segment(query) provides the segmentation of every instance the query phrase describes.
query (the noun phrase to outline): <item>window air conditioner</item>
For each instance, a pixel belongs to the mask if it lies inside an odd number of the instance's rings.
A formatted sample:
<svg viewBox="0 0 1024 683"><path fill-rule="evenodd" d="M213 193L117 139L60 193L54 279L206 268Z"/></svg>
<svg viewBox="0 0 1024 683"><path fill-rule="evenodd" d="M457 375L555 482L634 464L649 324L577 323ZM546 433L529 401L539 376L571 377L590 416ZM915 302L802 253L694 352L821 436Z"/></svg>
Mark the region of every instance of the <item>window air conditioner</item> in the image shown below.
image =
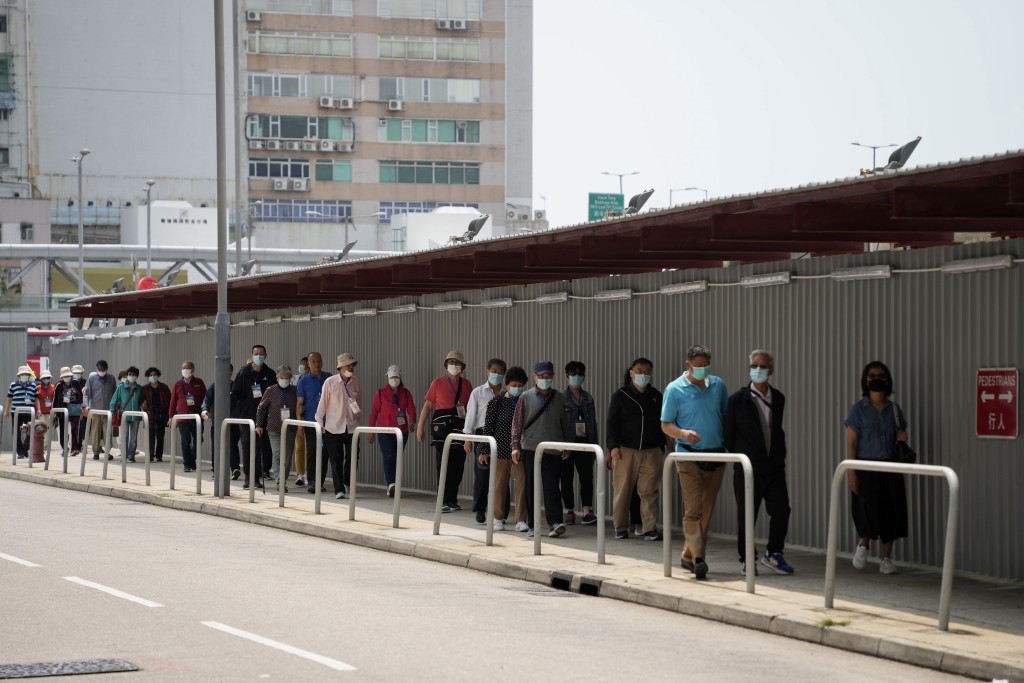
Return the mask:
<svg viewBox="0 0 1024 683"><path fill-rule="evenodd" d="M546 220L546 210L536 210L534 213L534 219L539 221Z"/></svg>
<svg viewBox="0 0 1024 683"><path fill-rule="evenodd" d="M451 20L451 24L450 28L454 30L460 30L464 31L467 30L467 21L460 19Z"/></svg>
<svg viewBox="0 0 1024 683"><path fill-rule="evenodd" d="M278 140L270 140L266 142L266 149L271 150L281 150L281 142Z"/></svg>
<svg viewBox="0 0 1024 683"><path fill-rule="evenodd" d="M302 142L302 151L317 151L317 142Z"/></svg>
<svg viewBox="0 0 1024 683"><path fill-rule="evenodd" d="M325 139L319 141L319 151L333 151L334 145L332 140Z"/></svg>
<svg viewBox="0 0 1024 683"><path fill-rule="evenodd" d="M384 127L387 125L388 119L386 118L379 118L378 123L379 127Z"/></svg>
<svg viewBox="0 0 1024 683"><path fill-rule="evenodd" d="M273 190L288 190L288 183L287 179L279 178L273 180Z"/></svg>
<svg viewBox="0 0 1024 683"><path fill-rule="evenodd" d="M337 151L342 152L351 152L353 148L353 143L349 142L338 142L336 146Z"/></svg>
<svg viewBox="0 0 1024 683"><path fill-rule="evenodd" d="M285 149L289 151L296 151L300 150L300 141L286 141L285 144Z"/></svg>
<svg viewBox="0 0 1024 683"><path fill-rule="evenodd" d="M404 108L404 102L399 99L388 99L387 105L388 111L402 111Z"/></svg>
<svg viewBox="0 0 1024 683"><path fill-rule="evenodd" d="M513 209L508 209L506 212L506 217L510 220L514 220L516 217L516 211Z"/></svg>
<svg viewBox="0 0 1024 683"><path fill-rule="evenodd" d="M336 108L341 109L350 110L355 108L355 103L353 98L346 98L335 98L335 104Z"/></svg>
<svg viewBox="0 0 1024 683"><path fill-rule="evenodd" d="M529 220L529 214L525 213L521 213L516 217L520 220Z"/></svg>
<svg viewBox="0 0 1024 683"><path fill-rule="evenodd" d="M436 23L436 27L443 30L452 28L452 21L449 19L438 19Z"/></svg>
<svg viewBox="0 0 1024 683"><path fill-rule="evenodd" d="M246 12L246 20L250 22L257 22L261 21L261 13L258 11L253 11L251 10Z"/></svg>
<svg viewBox="0 0 1024 683"><path fill-rule="evenodd" d="M250 140L249 143L249 149L260 150L265 148L265 143L260 140Z"/></svg>
<svg viewBox="0 0 1024 683"><path fill-rule="evenodd" d="M319 106L325 108L333 108L335 105L335 99L331 96L325 95L319 97Z"/></svg>
<svg viewBox="0 0 1024 683"><path fill-rule="evenodd" d="M458 121L457 124L457 128L461 129L465 129L469 126L467 121Z"/></svg>
<svg viewBox="0 0 1024 683"><path fill-rule="evenodd" d="M302 179L291 179L291 189L295 191L304 191L308 190L308 179L300 178Z"/></svg>

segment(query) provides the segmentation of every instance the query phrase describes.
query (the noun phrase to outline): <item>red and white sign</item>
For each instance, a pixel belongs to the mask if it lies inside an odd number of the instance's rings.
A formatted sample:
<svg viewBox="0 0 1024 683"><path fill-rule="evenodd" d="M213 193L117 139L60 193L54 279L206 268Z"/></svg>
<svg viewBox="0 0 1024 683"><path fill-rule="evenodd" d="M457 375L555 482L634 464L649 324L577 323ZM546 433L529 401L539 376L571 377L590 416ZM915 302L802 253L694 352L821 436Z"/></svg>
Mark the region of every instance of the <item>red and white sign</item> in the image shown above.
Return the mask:
<svg viewBox="0 0 1024 683"><path fill-rule="evenodd" d="M977 370L976 427L977 436L981 438L1016 438L1018 434L1018 405L1019 377L1017 368L995 368Z"/></svg>

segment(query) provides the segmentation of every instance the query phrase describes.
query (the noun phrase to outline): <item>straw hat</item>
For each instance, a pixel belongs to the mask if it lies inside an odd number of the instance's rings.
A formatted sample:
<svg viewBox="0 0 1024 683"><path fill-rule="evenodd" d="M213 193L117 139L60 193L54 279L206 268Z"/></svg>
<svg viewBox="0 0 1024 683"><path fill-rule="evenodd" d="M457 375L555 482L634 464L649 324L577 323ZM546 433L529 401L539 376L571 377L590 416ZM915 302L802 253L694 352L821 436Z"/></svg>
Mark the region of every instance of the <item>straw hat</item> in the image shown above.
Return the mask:
<svg viewBox="0 0 1024 683"><path fill-rule="evenodd" d="M454 360L461 364L465 369L466 365L465 358L462 352L457 350L450 350L446 356L444 365L447 366L449 360Z"/></svg>
<svg viewBox="0 0 1024 683"><path fill-rule="evenodd" d="M347 352L340 354L337 358L337 367L344 367L350 365L357 365L357 362L353 354Z"/></svg>
<svg viewBox="0 0 1024 683"><path fill-rule="evenodd" d="M73 366L71 370L73 374L84 374L84 367L79 364L77 364Z"/></svg>
<svg viewBox="0 0 1024 683"><path fill-rule="evenodd" d="M31 375L33 374L31 367L27 365L24 365L19 367L17 374L20 375L24 374Z"/></svg>
<svg viewBox="0 0 1024 683"><path fill-rule="evenodd" d="M66 377L71 377L73 373L69 367L65 366L60 369L60 376L62 379Z"/></svg>
<svg viewBox="0 0 1024 683"><path fill-rule="evenodd" d="M52 379L52 375L49 370L43 370L39 376L39 379Z"/></svg>

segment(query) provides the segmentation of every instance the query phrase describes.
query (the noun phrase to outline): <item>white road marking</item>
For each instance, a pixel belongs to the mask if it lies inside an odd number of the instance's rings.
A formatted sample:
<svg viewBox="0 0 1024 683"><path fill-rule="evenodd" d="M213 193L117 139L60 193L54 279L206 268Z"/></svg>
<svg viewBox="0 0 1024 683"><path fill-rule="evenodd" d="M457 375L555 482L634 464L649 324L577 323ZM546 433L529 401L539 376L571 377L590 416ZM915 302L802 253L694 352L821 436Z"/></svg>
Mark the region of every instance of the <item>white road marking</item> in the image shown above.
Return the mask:
<svg viewBox="0 0 1024 683"><path fill-rule="evenodd" d="M62 577L69 581L104 592L117 597L140 604L147 607L163 607L162 604L129 594L119 590L77 577L72 576Z"/></svg>
<svg viewBox="0 0 1024 683"><path fill-rule="evenodd" d="M276 641L213 621L203 621L202 624L211 628L233 635L313 661L339 671L356 671L355 667L337 660Z"/></svg>
<svg viewBox="0 0 1024 683"><path fill-rule="evenodd" d="M8 560L8 561L23 565L27 567L37 567L41 566L41 565L22 559L6 554L0 553L0 559Z"/></svg>

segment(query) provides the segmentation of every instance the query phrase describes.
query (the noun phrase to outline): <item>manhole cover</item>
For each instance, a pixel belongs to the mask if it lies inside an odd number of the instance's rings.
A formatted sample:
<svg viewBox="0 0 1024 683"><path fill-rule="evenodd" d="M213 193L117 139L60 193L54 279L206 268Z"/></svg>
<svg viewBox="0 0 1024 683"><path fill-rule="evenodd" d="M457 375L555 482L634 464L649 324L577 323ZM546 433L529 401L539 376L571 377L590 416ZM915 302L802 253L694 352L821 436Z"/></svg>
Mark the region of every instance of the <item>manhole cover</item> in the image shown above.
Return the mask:
<svg viewBox="0 0 1024 683"><path fill-rule="evenodd" d="M138 666L124 660L110 659L91 659L88 660L32 663L26 664L0 664L0 679L14 679L40 677L62 676L82 674L109 673L135 671L139 670Z"/></svg>

